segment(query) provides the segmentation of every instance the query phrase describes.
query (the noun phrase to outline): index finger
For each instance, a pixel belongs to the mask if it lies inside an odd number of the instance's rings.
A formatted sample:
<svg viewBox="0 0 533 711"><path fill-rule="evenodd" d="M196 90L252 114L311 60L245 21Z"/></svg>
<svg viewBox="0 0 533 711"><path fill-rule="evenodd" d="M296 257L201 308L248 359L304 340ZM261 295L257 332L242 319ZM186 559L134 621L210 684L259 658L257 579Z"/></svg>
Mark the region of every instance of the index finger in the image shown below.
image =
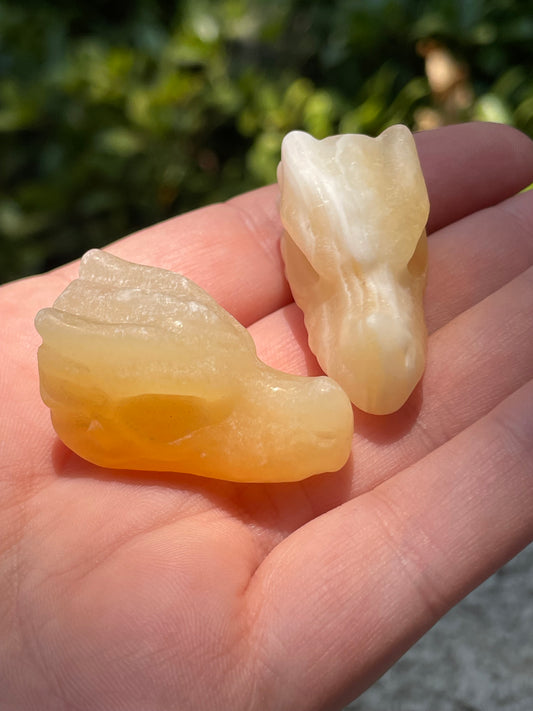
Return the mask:
<svg viewBox="0 0 533 711"><path fill-rule="evenodd" d="M226 202L197 210L145 229L110 245L109 251L128 260L163 267L183 274L199 284L242 323L247 326L291 302L291 294L285 279L279 244L282 227L278 212L278 188L273 185L244 194ZM526 186L531 179L531 143L526 136L508 126L478 123L457 125L420 133L415 136L430 196L431 208L429 229L434 230L465 215L501 201ZM76 274L71 267L68 275L72 278Z"/></svg>

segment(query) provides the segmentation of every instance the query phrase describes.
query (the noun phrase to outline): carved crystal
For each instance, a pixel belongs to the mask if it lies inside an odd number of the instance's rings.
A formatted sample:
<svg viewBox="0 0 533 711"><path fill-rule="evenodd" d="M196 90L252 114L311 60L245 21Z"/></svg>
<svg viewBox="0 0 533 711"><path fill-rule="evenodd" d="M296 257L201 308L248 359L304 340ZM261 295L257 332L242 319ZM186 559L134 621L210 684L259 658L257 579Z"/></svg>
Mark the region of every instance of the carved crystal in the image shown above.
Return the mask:
<svg viewBox="0 0 533 711"><path fill-rule="evenodd" d="M428 197L412 134L405 126L392 126L376 138L352 134L340 135L318 140L303 132L292 132L284 138L278 176L281 189L281 216L285 229L281 244L287 275L295 300L303 311L311 348L324 371L341 385L357 407L374 414L389 414L403 406L424 371L427 336L423 310L423 294L426 280L427 250L425 227L429 210Z"/></svg>
<svg viewBox="0 0 533 711"><path fill-rule="evenodd" d="M339 470L348 457L353 429L353 415L349 400L339 386L328 377L307 378L275 371L257 359L254 343L246 329L212 299L204 290L183 276L162 269L130 263L102 251L92 250L83 257L78 280L74 280L50 307L39 311L35 324L43 340L38 353L42 398L50 409L55 430L65 444L88 461L110 468L183 472L236 481L295 481L319 472Z"/></svg>

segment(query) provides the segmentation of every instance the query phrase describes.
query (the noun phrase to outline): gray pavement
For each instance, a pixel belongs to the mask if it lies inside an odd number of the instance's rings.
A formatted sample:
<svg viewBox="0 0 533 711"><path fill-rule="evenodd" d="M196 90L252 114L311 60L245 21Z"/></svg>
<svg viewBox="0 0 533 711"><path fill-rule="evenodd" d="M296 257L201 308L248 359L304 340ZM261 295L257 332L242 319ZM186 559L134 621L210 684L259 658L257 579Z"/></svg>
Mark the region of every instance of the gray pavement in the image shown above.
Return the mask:
<svg viewBox="0 0 533 711"><path fill-rule="evenodd" d="M372 687L344 710L351 711L533 711L533 543L525 550L455 607Z"/></svg>

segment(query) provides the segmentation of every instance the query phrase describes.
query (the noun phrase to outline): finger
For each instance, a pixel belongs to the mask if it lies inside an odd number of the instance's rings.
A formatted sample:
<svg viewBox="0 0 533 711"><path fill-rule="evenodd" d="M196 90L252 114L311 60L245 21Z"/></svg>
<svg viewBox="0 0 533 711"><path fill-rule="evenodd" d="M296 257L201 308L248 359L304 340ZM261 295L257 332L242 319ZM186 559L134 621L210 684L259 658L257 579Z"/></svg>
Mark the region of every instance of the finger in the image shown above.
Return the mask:
<svg viewBox="0 0 533 711"><path fill-rule="evenodd" d="M533 227L533 190L517 195L497 205L469 216L435 234L429 242L429 275L425 303L426 319L429 332L435 331L497 290L533 265L533 242L531 238ZM292 304L277 314L270 315L250 326L261 359L275 367L299 374L317 374L321 372L315 358L308 353L306 332L301 311Z"/></svg>
<svg viewBox="0 0 533 711"><path fill-rule="evenodd" d="M429 240L429 273L425 301L426 322L430 333L435 331L503 286L533 265L533 190L517 195L497 205L469 216L446 228L442 229ZM309 356L307 350L307 337L301 312L292 304L278 316L272 315L252 325L250 331L256 341L260 357L274 367L286 367L290 372L316 374L320 372L315 359Z"/></svg>
<svg viewBox="0 0 533 711"><path fill-rule="evenodd" d="M137 233L110 246L110 251L126 259L171 269L184 274L198 283L244 324L248 325L286 304L292 299L285 280L279 248L279 238L282 230L277 207L278 192L275 185L233 199L222 205L214 205L167 221ZM416 136L421 162L426 176L431 202L430 230L434 229L459 217L499 201L518 191L533 180L533 145L526 136L507 126L491 124L465 124L422 133ZM69 279L75 275L72 266L68 271Z"/></svg>
<svg viewBox="0 0 533 711"><path fill-rule="evenodd" d="M403 408L388 417L373 416L356 410L354 419L355 433L351 465L352 497L373 487L443 444L484 415L533 376L533 266L499 290L453 320L430 337L426 370L421 383ZM317 374L321 372L315 359L309 356L305 343L306 335L301 314L293 305L253 326L251 332L259 345L258 354L272 365L298 373Z"/></svg>
<svg viewBox="0 0 533 711"><path fill-rule="evenodd" d="M530 236L533 225L533 191L517 195L495 206L474 214L434 234L429 242L429 274L426 298L426 316L429 330L434 331L456 315L501 286L533 263L533 243ZM26 326L19 325L17 331L32 329L30 321L38 309L52 302L69 281L77 275L77 262L55 271L51 279L41 280L34 278L3 287L3 302L11 302L10 313L31 310L25 319ZM271 288L274 278L268 269L262 270L263 290L270 300L265 295L264 310L252 305L252 294L248 302L236 291L225 296L227 288L219 281L219 301L233 299L233 303L225 303L247 325L266 316L291 300L278 253L278 262L274 269L278 282L277 287ZM146 251L152 242L140 237L170 230L172 221L155 226L112 245L112 249L128 259L170 267L171 255L153 254L151 260ZM301 371L298 354L285 350L290 331L286 329L281 338L271 340L263 346L261 332L271 327L264 323L254 325L260 349L265 359L275 365L281 353L289 352L295 373ZM183 271L196 272L195 279L208 283L212 280L205 270L213 268L210 262L205 261L191 264ZM270 197L267 190L242 195L244 215L256 198L268 208ZM272 231L265 227L261 233L266 251ZM242 300L248 304L248 312L237 304ZM162 248L162 242L155 239L154 243ZM272 215L273 231L277 219ZM141 257L135 257L136 249L141 253ZM299 340L305 344L306 337Z"/></svg>
<svg viewBox="0 0 533 711"><path fill-rule="evenodd" d="M441 128L416 134L417 145L430 199L430 214L428 229L430 233L471 213L497 203L518 192L533 181L533 143L529 138L512 127L488 123L475 122Z"/></svg>
<svg viewBox="0 0 533 711"><path fill-rule="evenodd" d="M425 302L426 319L429 331L433 332L513 279L533 264L533 190L516 195L494 206L471 215L435 233L429 241L429 259L428 280Z"/></svg>
<svg viewBox="0 0 533 711"><path fill-rule="evenodd" d="M483 416L533 377L533 267L503 288L437 331L430 339L427 366L422 382L411 400L403 410L382 421L359 411L355 416L357 460L354 464L354 491L366 490L439 447Z"/></svg>
<svg viewBox="0 0 533 711"><path fill-rule="evenodd" d="M259 568L248 591L255 632L254 645L270 658L269 672L275 680L278 708L292 708L288 678L299 679L299 688L307 691L302 709L321 707L327 697L334 698L339 708L371 684L454 604L533 539L533 420L531 408L533 386L530 382L481 420L423 460L372 491L306 524L274 549ZM296 650L287 665L286 649Z"/></svg>

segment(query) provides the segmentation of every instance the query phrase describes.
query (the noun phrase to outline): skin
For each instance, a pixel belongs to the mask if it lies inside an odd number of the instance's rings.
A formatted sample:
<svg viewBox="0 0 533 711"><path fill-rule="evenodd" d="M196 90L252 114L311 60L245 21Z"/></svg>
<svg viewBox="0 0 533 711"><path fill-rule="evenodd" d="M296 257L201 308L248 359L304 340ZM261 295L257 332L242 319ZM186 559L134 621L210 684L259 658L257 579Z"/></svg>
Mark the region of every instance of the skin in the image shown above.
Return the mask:
<svg viewBox="0 0 533 711"><path fill-rule="evenodd" d="M533 540L533 270L533 192L515 194L533 180L533 143L510 127L474 123L425 133L416 137L430 195L430 269L426 306L430 336L427 371L420 385L402 411L385 419L356 413L352 456L343 470L294 484L242 485L183 475L106 471L81 460L58 442L38 392L34 314L58 295L77 272L77 264L4 286L1 292L2 354L0 370L0 708L47 711L325 710L338 709L362 692L460 599ZM276 188L270 187L162 223L111 245L110 251L129 260L175 269L195 280L250 329L261 357L273 366L297 373L320 372L307 346L301 314L292 302L280 259Z"/></svg>

